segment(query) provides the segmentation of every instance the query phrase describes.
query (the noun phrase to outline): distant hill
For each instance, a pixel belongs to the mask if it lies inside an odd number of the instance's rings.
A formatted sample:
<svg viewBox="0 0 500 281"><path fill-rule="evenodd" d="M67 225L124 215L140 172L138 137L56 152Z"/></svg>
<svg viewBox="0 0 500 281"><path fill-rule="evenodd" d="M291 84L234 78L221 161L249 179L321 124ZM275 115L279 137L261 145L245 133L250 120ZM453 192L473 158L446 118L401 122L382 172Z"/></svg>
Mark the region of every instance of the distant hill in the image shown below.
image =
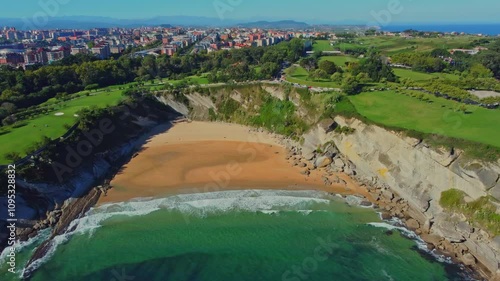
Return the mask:
<svg viewBox="0 0 500 281"><path fill-rule="evenodd" d="M290 20L274 21L257 21L237 24L242 20L226 19L222 20L217 18L190 16L162 16L146 19L119 19L106 17L86 16L72 16L68 17L57 17L49 18L46 24L39 26L34 26L26 25L25 21L21 19L11 18L0 18L0 26L12 26L18 29L83 29L96 28L123 27L156 26L182 26L205 27L218 27L239 26L244 27L267 28L294 29L302 29L310 27L308 23Z"/></svg>
<svg viewBox="0 0 500 281"><path fill-rule="evenodd" d="M0 26L11 26L20 29L85 29L101 27L101 28L120 27L131 28L129 27L152 26L159 26L163 25L168 26L184 26L205 27L228 26L235 25L238 21L234 20L225 20L223 21L217 18L186 16L164 16L145 19L120 19L105 17L83 16L72 16L70 17L57 17L49 18L46 24L40 26L32 25L34 26L27 25L24 20L16 18L0 18Z"/></svg>
<svg viewBox="0 0 500 281"><path fill-rule="evenodd" d="M304 22L299 22L291 20L284 20L280 21L260 21L244 23L237 24L237 26L248 28L262 28L266 29L270 28L289 29L304 29L310 27L310 25Z"/></svg>

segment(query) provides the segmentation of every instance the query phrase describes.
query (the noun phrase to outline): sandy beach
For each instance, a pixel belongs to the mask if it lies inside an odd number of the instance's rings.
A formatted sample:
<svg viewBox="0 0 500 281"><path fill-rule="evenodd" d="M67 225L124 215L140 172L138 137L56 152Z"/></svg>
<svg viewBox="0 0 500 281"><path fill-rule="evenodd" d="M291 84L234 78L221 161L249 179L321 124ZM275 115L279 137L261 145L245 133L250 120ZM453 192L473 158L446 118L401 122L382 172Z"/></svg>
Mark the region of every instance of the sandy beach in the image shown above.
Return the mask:
<svg viewBox="0 0 500 281"><path fill-rule="evenodd" d="M257 132L248 127L232 124L203 122L177 123L168 131L153 137L142 149L116 176L111 182L112 188L106 196L101 197L99 204L125 201L137 198L165 196L183 193L211 192L224 190L255 189L320 190L345 194L360 194L367 195L365 189L360 187L347 176L342 174L335 175L347 182L347 185L341 184L326 187L323 178L326 173L322 170L314 170L307 176L300 173L303 169L293 165L292 160L287 160L287 150L280 142L280 138L265 132Z"/></svg>

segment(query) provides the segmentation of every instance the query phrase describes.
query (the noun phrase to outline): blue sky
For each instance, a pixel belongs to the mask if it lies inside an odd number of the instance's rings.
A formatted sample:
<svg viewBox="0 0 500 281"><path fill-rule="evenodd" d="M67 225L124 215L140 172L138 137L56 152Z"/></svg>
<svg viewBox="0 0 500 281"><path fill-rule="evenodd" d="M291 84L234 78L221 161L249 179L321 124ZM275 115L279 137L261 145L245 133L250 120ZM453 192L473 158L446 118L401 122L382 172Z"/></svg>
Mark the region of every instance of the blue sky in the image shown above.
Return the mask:
<svg viewBox="0 0 500 281"><path fill-rule="evenodd" d="M370 22L382 15L380 19L385 20L388 14L380 11L389 11L391 23L454 22L500 22L500 0L494 0L352 0L343 1L333 0L175 0L83 0L0 0L0 17L16 18L25 17L31 17L36 13L44 10L42 3L59 3L55 9L51 8L47 11L56 11L50 16L73 16L77 15L96 16L102 16L118 18L149 18L157 16L185 15L194 16L203 16L227 19L289 19L309 21L325 21L332 22L343 21ZM391 13L388 7L392 3L395 7ZM219 12L215 7L219 7Z"/></svg>

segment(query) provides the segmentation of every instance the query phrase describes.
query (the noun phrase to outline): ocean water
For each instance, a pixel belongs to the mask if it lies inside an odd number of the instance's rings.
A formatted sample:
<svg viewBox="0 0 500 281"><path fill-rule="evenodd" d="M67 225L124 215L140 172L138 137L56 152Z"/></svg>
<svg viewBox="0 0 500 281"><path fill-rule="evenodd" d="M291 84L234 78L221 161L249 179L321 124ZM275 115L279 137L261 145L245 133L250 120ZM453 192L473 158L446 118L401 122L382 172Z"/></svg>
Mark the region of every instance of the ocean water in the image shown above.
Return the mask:
<svg viewBox="0 0 500 281"><path fill-rule="evenodd" d="M271 191L250 190L184 195L101 206L93 209L83 218L74 222L74 231L70 234L55 238L50 254L30 269L35 269L29 280L42 281L73 280L139 281L172 280L178 281L189 280L282 280L286 281L311 280L467 280L466 275L459 267L422 250L422 243L409 231L382 221L373 209L349 205L346 201L324 192L308 191ZM33 249L49 234L46 230L36 239L23 243L17 261L25 263ZM16 275L6 272L3 265L0 272L0 280L20 280L21 269ZM5 264L3 255L0 260Z"/></svg>

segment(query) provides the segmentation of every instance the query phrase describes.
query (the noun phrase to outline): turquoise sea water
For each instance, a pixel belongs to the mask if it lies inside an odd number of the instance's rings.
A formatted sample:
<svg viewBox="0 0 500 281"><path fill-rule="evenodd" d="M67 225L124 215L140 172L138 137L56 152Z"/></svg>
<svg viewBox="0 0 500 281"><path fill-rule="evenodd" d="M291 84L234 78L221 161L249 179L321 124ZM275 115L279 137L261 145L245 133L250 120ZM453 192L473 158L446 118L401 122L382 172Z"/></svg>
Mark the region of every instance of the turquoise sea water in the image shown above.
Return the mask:
<svg viewBox="0 0 500 281"><path fill-rule="evenodd" d="M417 249L417 243L407 238L396 228L389 232L390 225L382 222L374 210L347 205L344 200L323 192L263 191L254 190L185 195L102 206L93 210L84 218L76 222L74 234L58 237L50 255L46 257L35 271L30 280L38 281L71 280L104 280L109 281L162 280L253 280L461 280L465 279L458 267L435 259ZM31 241L17 254L20 260L26 260L28 255L39 241ZM18 276L8 273L1 267L0 280L19 280ZM412 233L402 230L407 236Z"/></svg>

